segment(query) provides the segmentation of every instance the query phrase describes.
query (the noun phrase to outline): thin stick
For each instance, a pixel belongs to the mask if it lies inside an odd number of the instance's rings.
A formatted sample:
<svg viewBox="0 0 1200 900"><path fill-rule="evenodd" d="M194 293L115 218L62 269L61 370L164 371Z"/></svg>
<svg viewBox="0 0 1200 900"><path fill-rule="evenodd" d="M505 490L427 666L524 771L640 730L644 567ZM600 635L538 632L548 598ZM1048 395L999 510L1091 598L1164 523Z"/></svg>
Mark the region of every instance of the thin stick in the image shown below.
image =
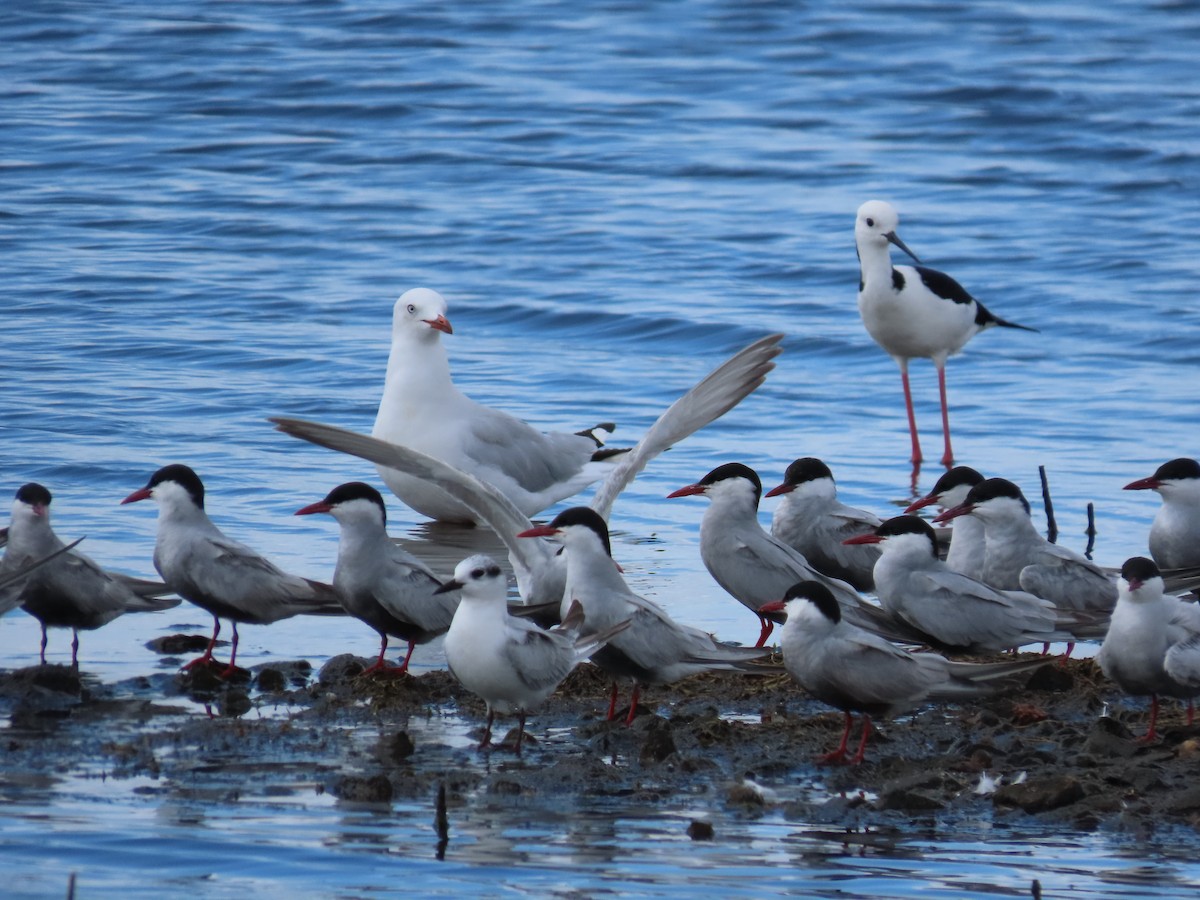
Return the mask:
<svg viewBox="0 0 1200 900"><path fill-rule="evenodd" d="M1090 502L1087 505L1087 514L1088 524L1085 534L1087 535L1088 541L1085 553L1087 559L1092 559L1094 549L1095 539L1097 535L1095 524L1095 512L1094 503Z"/></svg>
<svg viewBox="0 0 1200 900"><path fill-rule="evenodd" d="M440 783L438 789L435 811L435 828L438 838L436 857L439 861L443 861L449 838L449 830L446 803L446 792L445 783Z"/></svg>
<svg viewBox="0 0 1200 900"><path fill-rule="evenodd" d="M1047 538L1050 543L1056 543L1058 534L1058 529L1053 509L1045 466L1039 466L1039 474L1041 482L1043 503L1047 520Z"/></svg>

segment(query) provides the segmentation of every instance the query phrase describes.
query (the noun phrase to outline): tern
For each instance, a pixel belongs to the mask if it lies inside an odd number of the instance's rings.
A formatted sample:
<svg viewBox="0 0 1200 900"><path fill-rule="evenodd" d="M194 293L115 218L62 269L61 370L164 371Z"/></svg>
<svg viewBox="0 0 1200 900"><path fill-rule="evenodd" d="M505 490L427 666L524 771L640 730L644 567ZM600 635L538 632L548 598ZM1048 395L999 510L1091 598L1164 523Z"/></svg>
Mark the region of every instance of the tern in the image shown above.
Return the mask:
<svg viewBox="0 0 1200 900"><path fill-rule="evenodd" d="M362 482L350 482L334 488L324 499L298 510L295 515L326 513L333 516L340 526L338 554L332 582L346 612L372 627L381 637L380 651L375 663L360 674L366 675L378 672L393 675L406 673L415 645L425 643L448 631L458 603L458 594L441 591L443 583L428 566L391 540L386 531L386 507L378 490ZM388 667L384 661L390 635L408 642L406 655L400 667Z"/></svg>
<svg viewBox="0 0 1200 900"><path fill-rule="evenodd" d="M437 589L441 592L460 591L462 595L443 643L449 671L466 689L481 697L487 705L487 721L479 750L490 746L494 715L515 713L520 721L515 750L520 753L527 713L542 703L580 662L584 661L630 625L628 620L598 632L585 628L582 608L576 603L559 626L547 631L526 619L512 617L507 610L505 576L494 560L480 553L463 560L456 567L453 578Z"/></svg>
<svg viewBox="0 0 1200 900"><path fill-rule="evenodd" d="M955 520L945 561L952 570L975 579L982 579L985 550L983 522L974 517L966 516ZM949 509L963 504L970 489L984 480L984 476L976 470L968 466L955 466L941 475L928 494L910 504L905 510L905 514L911 514L922 508L935 504L944 509Z"/></svg>
<svg viewBox="0 0 1200 900"><path fill-rule="evenodd" d="M1117 599L1117 588L1101 568L1083 556L1069 549L1049 542L1038 532L1031 518L1028 501L1013 482L1001 478L988 478L971 488L963 503L942 512L933 521L941 523L966 515L974 516L984 524L985 556L981 581L1001 590L1023 590L1048 600L1055 606L1064 609L1093 612L1106 612L1112 609Z"/></svg>
<svg viewBox="0 0 1200 900"><path fill-rule="evenodd" d="M1200 693L1200 605L1164 593L1164 582L1157 564L1144 557L1132 557L1123 564L1119 580L1119 595L1106 636L1096 658L1103 672L1127 694L1151 696L1151 713L1147 732L1140 740L1148 743L1157 739L1156 724L1159 711L1159 695L1189 700L1188 725L1193 721L1192 699Z"/></svg>
<svg viewBox="0 0 1200 900"><path fill-rule="evenodd" d="M1149 548L1151 556L1160 569L1171 569L1200 566L1200 463L1191 458L1177 458L1159 466L1154 475L1126 484L1124 490L1154 490L1161 496L1162 504L1155 516L1149 535Z"/></svg>
<svg viewBox="0 0 1200 900"><path fill-rule="evenodd" d="M220 631L220 618L232 620L231 660L220 676L227 677L235 673L239 623L267 624L299 614L336 615L345 614L334 589L328 585L286 573L247 546L224 535L204 510L205 489L199 477L187 465L173 464L157 469L145 486L126 496L122 505L153 498L159 509L154 560L155 568L171 590L213 615L214 629L206 652L184 668L216 664L212 654Z"/></svg>
<svg viewBox="0 0 1200 900"><path fill-rule="evenodd" d="M384 389L372 434L381 439L425 453L494 486L527 517L577 493L604 475L620 451L602 449L603 439L615 427L609 422L578 433L543 433L515 417L472 400L455 386L442 336L454 333L446 316L447 302L438 292L419 287L405 292L394 305L392 339ZM434 519L475 525L478 513L429 482L383 466L378 469L384 482L407 506Z"/></svg>
<svg viewBox="0 0 1200 900"><path fill-rule="evenodd" d="M546 616L556 620L566 581L566 567L558 545L547 541L518 540L516 536L534 525L500 490L445 462L409 448L332 426L297 419L271 418L271 422L284 433L403 472L413 478L429 482L467 506L504 541L521 596L531 610L553 611ZM607 520L616 498L657 455L730 410L763 383L781 349L782 334L771 334L748 345L717 367L665 410L630 451L622 456L596 490L589 505Z"/></svg>
<svg viewBox="0 0 1200 900"><path fill-rule="evenodd" d="M179 598L139 594L119 578L103 569L83 553L71 552L53 530L50 521L51 492L39 483L29 483L18 489L15 496L4 557L0 564L0 576L25 570L29 563L41 560L43 564L4 593L11 598L4 603L18 603L40 622L41 630L40 663L46 664L47 629L53 627L72 628L72 668L78 669L79 630L96 630L127 612L155 612L179 606ZM168 593L165 585L159 585L158 594Z"/></svg>
<svg viewBox="0 0 1200 900"><path fill-rule="evenodd" d="M911 635L895 632L900 626L878 608L866 602L849 583L822 574L799 552L762 528L756 515L762 490L760 478L752 468L740 463L726 463L712 470L698 482L675 490L668 497L704 496L710 500L700 525L700 553L706 568L721 587L759 617L761 628L757 646L764 646L774 627L772 616L761 612L763 605L779 598L791 585L800 581L813 580L826 584L851 620L874 631L882 628L887 636L908 639Z"/></svg>
<svg viewBox="0 0 1200 900"><path fill-rule="evenodd" d="M953 462L946 387L945 364L948 357L961 351L973 336L993 326L1033 331L1038 330L996 317L949 275L923 266L891 265L890 245L895 245L919 264L919 260L897 235L899 216L891 204L873 199L861 205L856 213L855 236L861 270L858 295L858 308L868 334L899 364L912 445L912 463L920 464L922 457L908 375L909 359L930 358L938 373L944 444L942 464L949 467Z"/></svg>
<svg viewBox="0 0 1200 900"><path fill-rule="evenodd" d="M953 662L933 652L912 653L842 619L840 604L823 584L807 580L791 586L781 599L765 605L765 613L787 615L780 634L785 668L802 687L820 701L843 711L846 725L838 748L820 758L819 762L859 764L863 761L871 729L871 717L890 717L930 700L963 701L993 692L1001 681L1042 665L1043 661L1013 661L989 664ZM847 761L847 745L855 711L863 715L862 736L855 755Z"/></svg>
<svg viewBox="0 0 1200 900"><path fill-rule="evenodd" d="M1033 643L1075 640L1079 633L1098 637L1103 629L1058 610L1048 601L1023 591L1003 591L955 571L939 558L937 537L931 525L914 515L902 515L882 523L874 533L847 539L849 543L881 546L883 552L875 567L876 593L884 609L929 637L930 644L944 651L975 653L997 652Z"/></svg>
<svg viewBox="0 0 1200 900"><path fill-rule="evenodd" d="M614 682L607 719L615 718L618 678L632 678L634 685L626 725L634 720L642 684L666 684L700 672L714 670L769 671L753 663L769 656L770 650L741 647L716 640L710 633L675 622L662 608L631 591L611 555L610 537L605 521L589 507L572 507L558 514L548 525L536 526L520 534L521 538L554 537L563 543L567 565L567 585L562 601L563 618L576 601L582 606L587 629L603 633L628 620L629 626L593 656L591 660L613 676Z"/></svg>
<svg viewBox="0 0 1200 900"><path fill-rule="evenodd" d="M783 483L766 492L765 497L782 497L772 519L771 534L797 551L816 569L826 576L845 581L861 592L874 590L873 568L879 557L879 548L867 545L851 547L844 544L847 538L870 533L882 523L881 518L873 513L846 505L838 500L835 480L829 467L819 458L805 457L794 460L787 468Z"/></svg>

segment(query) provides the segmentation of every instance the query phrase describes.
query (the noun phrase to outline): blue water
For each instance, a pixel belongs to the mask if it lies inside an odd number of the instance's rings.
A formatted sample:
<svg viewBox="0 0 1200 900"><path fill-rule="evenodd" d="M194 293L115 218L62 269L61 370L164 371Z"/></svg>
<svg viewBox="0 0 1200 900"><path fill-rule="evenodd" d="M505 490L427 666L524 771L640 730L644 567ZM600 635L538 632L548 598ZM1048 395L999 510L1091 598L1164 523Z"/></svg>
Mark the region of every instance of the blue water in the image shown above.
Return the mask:
<svg viewBox="0 0 1200 900"><path fill-rule="evenodd" d="M216 2L27 2L0 11L0 265L4 274L0 470L9 487L36 480L53 490L56 528L110 567L151 575L154 510L116 505L163 463L188 462L205 480L216 521L293 571L328 579L337 542L333 523L290 518L341 480L374 477L371 467L276 435L264 417L293 414L369 431L382 383L393 299L412 285L445 293L456 334L447 339L457 379L473 395L549 428L576 428L611 417L631 443L666 405L733 350L770 330L787 332L786 352L766 386L729 416L659 459L616 505L617 554L637 589L730 640L753 640L758 624L707 578L695 542L703 502L661 499L720 463L739 458L774 483L794 456L819 455L833 467L845 500L885 512L912 496L908 441L895 365L864 334L855 305L854 209L867 198L887 198L901 210L901 236L927 263L951 272L997 314L1041 330L982 334L948 368L957 458L1037 492L1036 467L1047 466L1064 543L1082 548L1088 501L1098 510L1097 560L1111 565L1142 551L1157 499L1120 486L1197 447L1200 93L1194 74L1200 3L782 2L549 3ZM1193 854L1172 859L1159 844L1111 836L1007 834L1002 850L942 834L869 856L808 842L805 822L736 822L734 842L683 854L677 824L612 809L585 811L527 835L514 823L508 848L418 869L425 894L523 880L512 892L623 889L666 893L682 879L720 892L762 873L767 889L851 894L1013 894L1046 862L1057 895L1171 895L1200 878ZM216 897L275 887L294 896L390 884L394 859L338 838L350 818L320 801L219 811L207 827L161 826L162 810L128 783L83 781L1 824L7 871L28 880L30 894L60 891L32 846L50 846L124 894L130 886ZM83 638L84 669L112 684L159 668L143 641L207 619L187 606L166 615L135 617ZM293 621L244 632L245 661L371 652L361 626ZM559 846L582 821L630 817L603 864L512 848ZM396 502L391 527L446 571L459 553ZM33 621L18 612L0 621L0 667L28 665L38 637ZM941 451L933 367L916 362L912 376L928 459ZM148 875L144 859L111 855L106 834L117 822L125 836L166 847ZM265 854L303 846L304 864L285 877L244 849L259 841ZM212 856L203 878L178 849L202 839ZM398 807L394 819L366 819L353 828L413 830ZM811 882L796 871L797 858L821 860ZM940 471L927 463L917 483L925 491ZM417 662L438 666L436 645Z"/></svg>

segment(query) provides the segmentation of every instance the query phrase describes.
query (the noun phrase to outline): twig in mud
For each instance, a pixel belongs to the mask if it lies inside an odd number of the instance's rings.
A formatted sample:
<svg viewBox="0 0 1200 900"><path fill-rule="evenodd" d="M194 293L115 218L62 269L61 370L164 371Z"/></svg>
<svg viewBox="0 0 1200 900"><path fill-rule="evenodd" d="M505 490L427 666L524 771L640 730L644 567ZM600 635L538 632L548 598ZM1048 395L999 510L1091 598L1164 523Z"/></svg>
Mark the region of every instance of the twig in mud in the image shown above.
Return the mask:
<svg viewBox="0 0 1200 900"><path fill-rule="evenodd" d="M1041 483L1043 503L1047 521L1047 540L1051 543L1057 543L1058 529L1053 509L1045 466L1039 465L1039 475Z"/></svg>
<svg viewBox="0 0 1200 900"><path fill-rule="evenodd" d="M1085 555L1087 559L1091 560L1093 555L1095 540L1097 533L1095 525L1095 512L1094 503L1090 502L1087 505L1087 517L1088 523L1085 533L1088 539Z"/></svg>
<svg viewBox="0 0 1200 900"><path fill-rule="evenodd" d="M438 841L436 849L436 858L440 861L444 860L446 849L448 845L449 835L448 819L446 807L446 794L445 783L440 783L438 789L435 811L435 829L438 836Z"/></svg>
<svg viewBox="0 0 1200 900"><path fill-rule="evenodd" d="M1031 897L1035 900L1042 900L1042 893L1040 881L1034 878L1031 885Z"/></svg>
<svg viewBox="0 0 1200 900"><path fill-rule="evenodd" d="M76 888L76 873L70 873L68 883L67 897L66 900L75 900Z"/></svg>

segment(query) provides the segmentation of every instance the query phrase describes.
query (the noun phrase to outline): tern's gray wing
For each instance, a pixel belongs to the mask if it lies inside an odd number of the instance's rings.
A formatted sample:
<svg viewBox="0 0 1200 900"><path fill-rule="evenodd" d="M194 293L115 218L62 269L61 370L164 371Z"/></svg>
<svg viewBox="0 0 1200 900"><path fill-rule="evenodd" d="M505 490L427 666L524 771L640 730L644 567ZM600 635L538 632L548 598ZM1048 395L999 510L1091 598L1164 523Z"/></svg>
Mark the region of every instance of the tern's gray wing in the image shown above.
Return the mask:
<svg viewBox="0 0 1200 900"><path fill-rule="evenodd" d="M1164 661L1164 668L1168 676L1186 691L1194 691L1200 695L1200 634L1196 634L1186 640L1173 645L1169 648Z"/></svg>
<svg viewBox="0 0 1200 900"><path fill-rule="evenodd" d="M433 593L442 583L429 568L397 545L392 545L389 551L389 558L384 561L382 576L371 588L372 597L386 610L399 620L409 622L429 632L443 632L449 628L459 603L458 592Z"/></svg>
<svg viewBox="0 0 1200 900"><path fill-rule="evenodd" d="M217 614L244 621L267 623L304 612L314 600L314 588L307 580L286 573L240 542L204 535L190 541L187 552L178 555L164 576L178 593Z"/></svg>
<svg viewBox="0 0 1200 900"><path fill-rule="evenodd" d="M1054 615L1044 602L1032 595L1005 594L951 570L941 569L935 571L914 573L910 582L912 598L900 614L906 621L930 635L947 647L976 647L994 650L1006 649L1036 640L1053 639Z"/></svg>
<svg viewBox="0 0 1200 900"><path fill-rule="evenodd" d="M783 351L778 345L785 335L778 333L769 335L747 346L709 374L670 406L651 426L636 445L620 459L596 490L590 506L607 521L618 494L627 487L651 460L666 449L723 415L760 386L775 365L772 360Z"/></svg>
<svg viewBox="0 0 1200 900"><path fill-rule="evenodd" d="M806 659L799 660L797 670L793 670L794 662L785 657L785 663L805 688L819 698L834 705L849 708L885 709L919 700L937 680L936 670L940 657L931 654L913 655L872 634L856 629L841 629L842 633L821 642L819 651Z"/></svg>
<svg viewBox="0 0 1200 900"><path fill-rule="evenodd" d="M880 545L847 545L843 543L846 539L873 532L881 523L880 518L872 514L848 507L841 508L825 515L818 532L818 545L805 555L809 563L823 572L851 574L870 582L873 565L880 555Z"/></svg>
<svg viewBox="0 0 1200 900"><path fill-rule="evenodd" d="M491 527L505 544L522 594L527 603L560 602L565 586L565 567L555 554L559 548L542 539L520 539L515 536L534 524L496 489L449 465L412 449L336 427L308 421L286 418L271 418L279 431L337 451L350 454L431 482L470 508Z"/></svg>
<svg viewBox="0 0 1200 900"><path fill-rule="evenodd" d="M1097 566L1069 549L1047 544L1037 561L1021 569L1019 580L1021 589L1048 600L1055 606L1077 610L1111 610L1117 601L1117 588Z"/></svg>
<svg viewBox="0 0 1200 900"><path fill-rule="evenodd" d="M0 564L0 616L21 604L21 592L24 586L26 577L43 565L67 553L85 539L81 537L70 543L39 559L15 564L10 563L6 560ZM7 528L1 529L5 543L7 540Z"/></svg>
<svg viewBox="0 0 1200 900"><path fill-rule="evenodd" d="M519 680L532 691L549 693L568 675L577 661L573 638L561 632L544 630L527 620L510 618L506 625L506 639L504 643L504 656Z"/></svg>

